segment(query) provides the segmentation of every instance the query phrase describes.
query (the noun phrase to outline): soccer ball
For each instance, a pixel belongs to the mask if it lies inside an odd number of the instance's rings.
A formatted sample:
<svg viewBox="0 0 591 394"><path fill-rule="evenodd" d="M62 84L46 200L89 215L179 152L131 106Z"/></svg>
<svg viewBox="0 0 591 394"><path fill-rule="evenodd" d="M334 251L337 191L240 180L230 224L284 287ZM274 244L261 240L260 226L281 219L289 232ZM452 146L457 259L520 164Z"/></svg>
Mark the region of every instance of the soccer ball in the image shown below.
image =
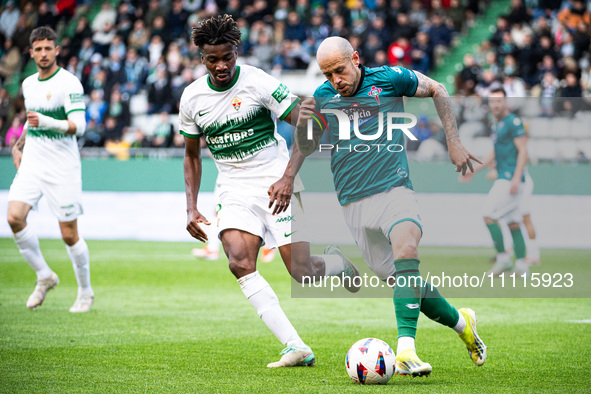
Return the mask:
<svg viewBox="0 0 591 394"><path fill-rule="evenodd" d="M379 339L373 338L364 338L353 344L347 353L345 363L347 372L353 381L362 384L386 384L394 374L395 362L395 354L389 345L385 342Z"/></svg>

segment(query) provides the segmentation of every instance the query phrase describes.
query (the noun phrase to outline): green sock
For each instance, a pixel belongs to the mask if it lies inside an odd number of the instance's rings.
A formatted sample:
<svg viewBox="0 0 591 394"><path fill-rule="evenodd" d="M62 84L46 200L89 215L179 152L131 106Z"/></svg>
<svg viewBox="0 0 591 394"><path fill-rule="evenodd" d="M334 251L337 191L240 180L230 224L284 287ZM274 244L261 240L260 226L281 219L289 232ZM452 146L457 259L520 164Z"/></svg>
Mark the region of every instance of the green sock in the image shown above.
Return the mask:
<svg viewBox="0 0 591 394"><path fill-rule="evenodd" d="M418 319L421 308L421 285L424 281L420 279L419 266L419 260L413 258L409 259L399 259L394 261L396 272L396 285L393 298L398 332L398 337L415 337Z"/></svg>
<svg viewBox="0 0 591 394"><path fill-rule="evenodd" d="M516 229L511 229L511 233L513 241L514 247L515 256L518 260L519 259L525 258L526 254L526 248L524 239L521 231L521 227Z"/></svg>
<svg viewBox="0 0 591 394"><path fill-rule="evenodd" d="M430 283L424 281L425 287L423 291L424 295L421 304L421 311L430 319L448 327L453 328L455 327L459 320L459 313L457 309L450 304L448 302L445 298L441 296L437 288Z"/></svg>
<svg viewBox="0 0 591 394"><path fill-rule="evenodd" d="M503 239L503 235L498 223L494 222L495 223L487 224L487 225L493 240L495 248L498 254L499 253L504 253L505 251L504 243Z"/></svg>

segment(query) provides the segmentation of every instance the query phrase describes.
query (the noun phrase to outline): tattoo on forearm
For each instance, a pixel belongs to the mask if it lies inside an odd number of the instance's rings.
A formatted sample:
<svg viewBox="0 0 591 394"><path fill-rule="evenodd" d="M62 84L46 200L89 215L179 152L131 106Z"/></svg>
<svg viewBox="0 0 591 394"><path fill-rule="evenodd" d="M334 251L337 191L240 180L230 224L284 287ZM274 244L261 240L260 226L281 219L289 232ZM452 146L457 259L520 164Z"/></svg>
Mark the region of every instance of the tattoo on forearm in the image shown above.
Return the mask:
<svg viewBox="0 0 591 394"><path fill-rule="evenodd" d="M417 91L416 89L415 97L432 97L438 114L442 122L448 141L452 141L459 138L459 137L455 115L448 92L443 85L426 76L419 72L415 72L418 80Z"/></svg>

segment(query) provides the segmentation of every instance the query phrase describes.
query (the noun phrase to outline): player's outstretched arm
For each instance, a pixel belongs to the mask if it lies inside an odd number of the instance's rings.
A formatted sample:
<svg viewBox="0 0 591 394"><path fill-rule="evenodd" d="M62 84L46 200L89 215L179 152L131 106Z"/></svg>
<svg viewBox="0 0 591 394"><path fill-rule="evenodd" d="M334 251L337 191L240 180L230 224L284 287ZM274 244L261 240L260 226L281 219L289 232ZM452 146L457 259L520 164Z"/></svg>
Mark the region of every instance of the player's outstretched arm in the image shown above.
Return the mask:
<svg viewBox="0 0 591 394"><path fill-rule="evenodd" d="M191 138L185 137L185 146L184 169L185 186L187 207L187 231L195 238L203 242L207 242L207 236L203 230L199 225L200 222L208 225L212 224L197 210L197 203L198 193L200 186L202 171L201 155L200 138Z"/></svg>
<svg viewBox="0 0 591 394"><path fill-rule="evenodd" d="M300 108L296 129L296 150L299 150L304 157L311 155L317 148L322 137L324 130L320 128L313 128L313 136L308 136L308 131L307 124L315 107L315 99L312 97L303 101Z"/></svg>
<svg viewBox="0 0 591 394"><path fill-rule="evenodd" d="M447 91L443 85L415 70L418 81L416 92L414 97L430 97L434 98L435 107L442 122L446 136L449 156L452 164L456 165L456 172L461 172L464 176L468 168L474 173L474 169L471 160L477 161L475 162L482 164L480 160L468 152L461 142L459 135L455 116L449 95Z"/></svg>

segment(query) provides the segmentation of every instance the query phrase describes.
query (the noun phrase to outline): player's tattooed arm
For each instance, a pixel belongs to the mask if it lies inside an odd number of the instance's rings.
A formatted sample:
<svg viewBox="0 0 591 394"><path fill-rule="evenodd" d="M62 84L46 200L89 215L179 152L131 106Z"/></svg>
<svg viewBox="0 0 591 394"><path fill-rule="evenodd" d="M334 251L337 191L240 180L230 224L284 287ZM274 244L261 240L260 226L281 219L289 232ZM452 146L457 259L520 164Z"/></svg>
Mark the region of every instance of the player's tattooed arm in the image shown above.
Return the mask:
<svg viewBox="0 0 591 394"><path fill-rule="evenodd" d="M464 176L468 168L474 173L474 168L471 159L481 164L483 163L467 151L460 141L455 115L448 92L442 84L426 76L419 72L415 71L418 81L417 89L414 97L432 97L438 114L441 120L446 136L450 160L456 167L456 172L461 172Z"/></svg>
<svg viewBox="0 0 591 394"><path fill-rule="evenodd" d="M322 137L324 130L314 127L311 138L308 135L308 126L307 128L308 119L311 119L312 110L315 108L315 99L312 97L303 101L301 105L296 130L296 147L302 155L306 157L313 153L317 148Z"/></svg>
<svg viewBox="0 0 591 394"><path fill-rule="evenodd" d="M27 132L27 128L25 127L21 135L16 142L12 149L13 162L17 170L19 169L22 158L25 143L25 139Z"/></svg>

